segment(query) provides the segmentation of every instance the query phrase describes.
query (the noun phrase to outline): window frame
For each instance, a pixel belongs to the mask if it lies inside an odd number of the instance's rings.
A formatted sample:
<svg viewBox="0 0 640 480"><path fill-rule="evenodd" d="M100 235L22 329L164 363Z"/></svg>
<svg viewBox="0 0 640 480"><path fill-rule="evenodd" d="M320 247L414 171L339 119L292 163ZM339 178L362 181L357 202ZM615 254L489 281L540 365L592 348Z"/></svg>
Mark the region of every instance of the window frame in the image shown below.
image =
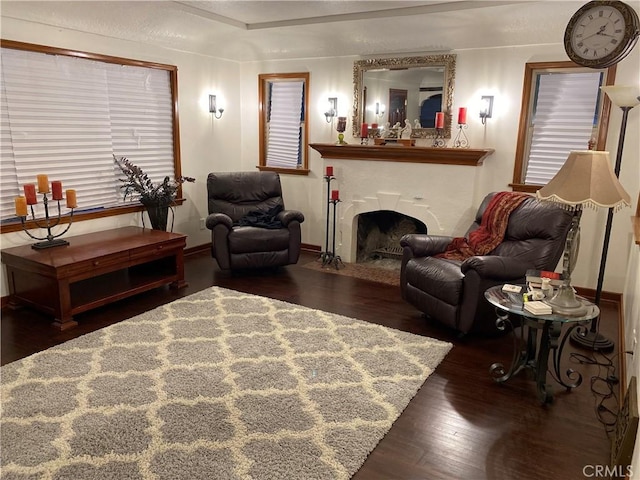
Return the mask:
<svg viewBox="0 0 640 480"><path fill-rule="evenodd" d="M310 76L309 72L300 72L298 73L284 73L262 74L258 74L258 86L259 96L258 100L259 120L259 165L256 167L261 171L273 171L282 174L309 175L309 157L308 153L309 143L309 85ZM301 140L300 154L302 159L301 165L297 168L275 167L267 166L266 162L267 156L267 117L269 105L268 92L266 86L269 83L280 81L294 81L301 80L304 82L303 115L302 142Z"/></svg>
<svg viewBox="0 0 640 480"><path fill-rule="evenodd" d="M43 54L60 55L121 65L164 70L168 72L171 92L171 107L173 127L173 150L174 172L175 177L181 177L180 141L178 115L178 99L177 66L131 59L75 50L21 42L10 40L0 39L0 47L10 49L29 51ZM88 212L73 213L73 221L76 222L132 213L142 211L146 208L140 203L135 202L130 205L121 205ZM17 219L12 222L6 221L0 224L0 234L19 231L23 230L23 224ZM180 205L185 202L182 193L182 186L180 185L176 194L175 204ZM38 228L34 220L25 220L24 228L30 229ZM61 216L60 224L66 224L70 222L70 216Z"/></svg>
<svg viewBox="0 0 640 480"><path fill-rule="evenodd" d="M526 63L523 83L522 98L515 156L513 177L513 181L509 185L514 191L534 193L545 185L524 184L525 172L525 158L529 152L530 145L528 145L529 131L529 121L535 107L533 95L536 76L539 71L576 69L576 71L595 71L570 61L560 61L556 62L532 62ZM595 150L605 150L606 142L611 107L611 103L607 95L602 95L602 104L598 122ZM616 65L603 69L605 73L604 85L613 85L615 81Z"/></svg>

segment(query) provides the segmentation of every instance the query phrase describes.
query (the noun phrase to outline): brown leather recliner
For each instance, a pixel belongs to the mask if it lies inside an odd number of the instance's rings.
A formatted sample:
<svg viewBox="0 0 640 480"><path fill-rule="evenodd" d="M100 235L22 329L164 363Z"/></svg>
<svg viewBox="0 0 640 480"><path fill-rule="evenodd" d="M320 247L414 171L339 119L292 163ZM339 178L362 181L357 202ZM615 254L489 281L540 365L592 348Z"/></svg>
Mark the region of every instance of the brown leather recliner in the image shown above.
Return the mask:
<svg viewBox="0 0 640 480"><path fill-rule="evenodd" d="M400 281L402 298L424 313L426 317L435 320L464 334L471 332L484 333L498 333L495 323L496 317L495 311L484 297L484 292L490 287L505 283L524 284L526 269L554 270L563 253L566 238L571 225L572 213L554 204L542 202L532 197L524 200L510 215L503 242L487 255L470 257L463 261L458 261L434 257L446 249L453 237L422 234L409 234L402 237L403 256ZM466 233L466 237L480 226L482 216L495 192L486 196L476 214L475 220Z"/></svg>
<svg viewBox="0 0 640 480"><path fill-rule="evenodd" d="M300 225L305 219L300 211L285 210L279 175L274 172L235 172L233 173L210 173L207 178L208 208L209 215L206 220L206 227L212 231L212 255L222 270L245 269L282 266L297 263L301 246L301 234Z"/></svg>

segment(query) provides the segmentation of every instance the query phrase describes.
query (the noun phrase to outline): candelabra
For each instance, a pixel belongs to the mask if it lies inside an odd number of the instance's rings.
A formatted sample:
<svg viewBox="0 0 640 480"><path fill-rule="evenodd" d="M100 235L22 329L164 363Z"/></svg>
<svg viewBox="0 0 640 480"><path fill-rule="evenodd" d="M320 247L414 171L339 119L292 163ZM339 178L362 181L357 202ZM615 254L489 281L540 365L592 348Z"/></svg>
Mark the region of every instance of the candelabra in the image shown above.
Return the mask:
<svg viewBox="0 0 640 480"><path fill-rule="evenodd" d="M467 137L463 130L467 128L467 124L458 124L458 131L455 138L454 137L453 146L455 148L469 148L469 142Z"/></svg>
<svg viewBox="0 0 640 480"><path fill-rule="evenodd" d="M69 245L68 241L58 238L65 234L69 229L72 223L74 207L68 206L71 210L68 225L62 232L54 235L51 229L60 224L61 216L60 200L57 200L57 207L58 211L57 218L52 219L49 214L49 201L46 193L43 193L43 200L45 215L43 223L37 219L34 210L33 205L30 205L32 218L38 228L47 229L47 235L43 237L36 236L29 232L25 222L28 215L19 215L23 229L29 237L35 240L43 240L32 245L33 249L44 249L59 246Z"/></svg>
<svg viewBox="0 0 640 480"><path fill-rule="evenodd" d="M327 183L326 223L325 244L325 248L323 252L321 252L320 258L322 261L322 267L333 264L337 270L343 265L341 258L335 255L335 236L336 214L336 205L339 201L339 190L334 190L332 191L330 187L331 181L335 179L332 166L327 166L324 178ZM333 223L331 228L333 235L332 248L330 252L329 247L330 215L330 205L333 205Z"/></svg>
<svg viewBox="0 0 640 480"><path fill-rule="evenodd" d="M446 140L444 136L444 129L442 128L436 128L436 134L433 140L432 146L435 147L444 148L446 145Z"/></svg>

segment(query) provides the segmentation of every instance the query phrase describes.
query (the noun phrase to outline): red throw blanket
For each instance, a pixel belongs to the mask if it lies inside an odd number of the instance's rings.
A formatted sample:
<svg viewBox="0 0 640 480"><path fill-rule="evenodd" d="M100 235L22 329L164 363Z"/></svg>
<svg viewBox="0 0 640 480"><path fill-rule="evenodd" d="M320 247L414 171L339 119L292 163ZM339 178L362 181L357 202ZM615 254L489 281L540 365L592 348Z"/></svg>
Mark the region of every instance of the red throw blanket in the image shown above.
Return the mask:
<svg viewBox="0 0 640 480"><path fill-rule="evenodd" d="M435 257L457 260L464 260L472 256L481 255L486 255L494 249L503 241L510 214L526 199L531 197L527 194L514 192L500 192L494 195L483 214L479 228L469 234L469 238L461 237L454 238L443 253L435 255Z"/></svg>

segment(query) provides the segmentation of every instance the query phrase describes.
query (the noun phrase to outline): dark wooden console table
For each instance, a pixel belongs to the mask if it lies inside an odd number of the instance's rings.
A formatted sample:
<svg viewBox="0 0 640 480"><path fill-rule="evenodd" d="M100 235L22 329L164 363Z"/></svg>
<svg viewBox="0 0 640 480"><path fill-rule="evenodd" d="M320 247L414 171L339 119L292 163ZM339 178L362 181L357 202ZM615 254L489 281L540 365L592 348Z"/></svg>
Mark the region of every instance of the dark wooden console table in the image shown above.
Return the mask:
<svg viewBox="0 0 640 480"><path fill-rule="evenodd" d="M40 250L36 250L27 245L1 250L1 260L6 265L10 297L8 306L15 308L21 305L26 305L55 316L53 325L61 331L76 325L73 315L98 307L123 298L167 284L175 288L185 287L183 252L186 242L186 235L136 227L125 227L67 238L71 245Z"/></svg>

